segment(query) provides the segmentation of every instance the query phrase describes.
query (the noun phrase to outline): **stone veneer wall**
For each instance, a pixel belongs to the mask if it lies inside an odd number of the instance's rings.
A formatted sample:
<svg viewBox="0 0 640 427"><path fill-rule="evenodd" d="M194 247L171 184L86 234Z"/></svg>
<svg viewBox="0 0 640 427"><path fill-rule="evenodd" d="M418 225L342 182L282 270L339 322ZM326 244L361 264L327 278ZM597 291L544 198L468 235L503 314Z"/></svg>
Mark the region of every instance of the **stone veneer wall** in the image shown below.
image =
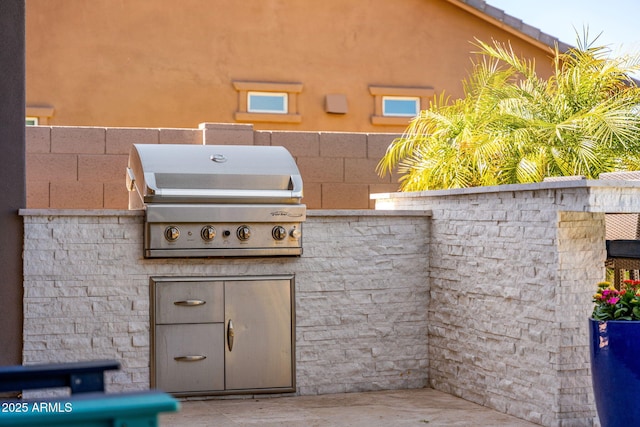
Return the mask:
<svg viewBox="0 0 640 427"><path fill-rule="evenodd" d="M414 193L375 195L377 208L428 209L432 211L430 248L429 363L429 380L432 387L545 426L587 426L597 422L590 379L587 320L592 308L591 298L597 282L604 279L605 241L604 212L640 212L640 187L633 185L604 183L596 181L576 181Z"/></svg>
<svg viewBox="0 0 640 427"><path fill-rule="evenodd" d="M298 258L146 260L142 258L142 213L130 211L72 211L26 210L20 213L24 216L24 343L23 360L25 364L111 358L119 360L124 368L120 372L107 374L108 390L114 391L149 388L149 277L154 276L206 276L296 274L296 349L298 394L310 394L424 387L428 381L427 307L429 303L428 277L428 214L424 212L390 213L371 211L310 211L303 227L304 254Z"/></svg>
<svg viewBox="0 0 640 427"><path fill-rule="evenodd" d="M137 389L149 386L148 288L149 276L296 274L297 346L297 378L299 394L419 387L426 385L542 425L557 427L597 425L589 372L587 323L595 283L603 278L606 254L604 213L640 213L640 183L585 180L417 193L376 194L376 209L396 209L395 215L385 211L310 211L304 230L305 254L299 258L196 260L142 260L142 218L139 213L124 211L25 211L25 290L24 363L103 358L122 359L124 369L110 378L110 389Z"/></svg>

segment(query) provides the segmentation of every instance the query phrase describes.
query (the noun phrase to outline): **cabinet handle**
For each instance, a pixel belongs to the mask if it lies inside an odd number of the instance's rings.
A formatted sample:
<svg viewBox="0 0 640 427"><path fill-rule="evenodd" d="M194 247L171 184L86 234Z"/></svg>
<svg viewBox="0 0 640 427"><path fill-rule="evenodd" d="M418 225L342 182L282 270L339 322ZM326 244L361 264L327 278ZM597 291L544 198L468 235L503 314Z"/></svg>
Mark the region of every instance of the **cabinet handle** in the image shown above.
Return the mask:
<svg viewBox="0 0 640 427"><path fill-rule="evenodd" d="M228 323L227 334L227 342L229 351L231 352L233 347L234 341L234 332L233 325L231 320L230 319Z"/></svg>
<svg viewBox="0 0 640 427"><path fill-rule="evenodd" d="M206 301L193 299L188 299L190 300L176 301L175 300L174 305L181 306L198 306L206 304Z"/></svg>
<svg viewBox="0 0 640 427"><path fill-rule="evenodd" d="M202 355L188 355L186 356L182 356L174 357L174 360L181 362L189 362L200 361L206 359L206 356Z"/></svg>

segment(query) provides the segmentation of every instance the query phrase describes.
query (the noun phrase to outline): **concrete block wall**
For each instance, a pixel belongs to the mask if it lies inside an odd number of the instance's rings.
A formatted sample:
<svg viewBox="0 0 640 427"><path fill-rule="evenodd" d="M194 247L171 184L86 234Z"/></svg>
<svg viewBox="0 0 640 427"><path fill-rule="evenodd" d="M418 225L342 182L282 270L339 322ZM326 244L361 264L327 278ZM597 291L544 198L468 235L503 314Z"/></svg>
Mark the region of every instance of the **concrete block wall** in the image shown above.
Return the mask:
<svg viewBox="0 0 640 427"><path fill-rule="evenodd" d="M589 365L587 319L592 309L591 297L596 283L604 278L604 261L606 257L604 212L640 210L640 187L613 188L593 182L577 185L570 183L539 184L377 196L380 207L403 209L428 209L432 211L430 250L429 376L432 387L545 426L583 426L597 423L591 388Z"/></svg>
<svg viewBox="0 0 640 427"><path fill-rule="evenodd" d="M153 276L208 276L296 274L296 333L297 385L299 394L310 394L424 387L428 381L427 307L429 303L428 280L428 216L423 212L385 214L373 211L311 211L303 226L304 254L298 258L200 259L148 260L142 258L142 213L130 211L77 211L27 210L22 212L25 230L24 267L24 343L23 360L25 364L112 358L121 361L123 368L119 373L108 373L108 391L145 389L149 387L149 279Z"/></svg>
<svg viewBox="0 0 640 427"><path fill-rule="evenodd" d="M373 206L368 196L373 193L396 191L397 176L379 177L375 172L376 165L397 134L321 132L254 131L252 125L238 124L215 124L205 123L194 129L140 128L119 128L32 126L26 127L27 174L27 208L79 209L126 209L128 201L124 180L129 151L133 143L164 144L209 144L274 145L287 147L296 160L304 181L304 202L311 209L367 209Z"/></svg>

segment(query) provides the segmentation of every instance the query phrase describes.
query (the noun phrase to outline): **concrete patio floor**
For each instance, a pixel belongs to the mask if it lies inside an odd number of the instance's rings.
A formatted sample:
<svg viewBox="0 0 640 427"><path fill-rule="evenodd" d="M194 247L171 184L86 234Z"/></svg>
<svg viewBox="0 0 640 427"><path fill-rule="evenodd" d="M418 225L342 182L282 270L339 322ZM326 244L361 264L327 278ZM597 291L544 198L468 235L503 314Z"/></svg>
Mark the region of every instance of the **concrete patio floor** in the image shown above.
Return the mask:
<svg viewBox="0 0 640 427"><path fill-rule="evenodd" d="M537 425L481 406L436 390L424 388L420 389L289 397L237 399L182 401L180 412L160 415L160 425L164 427L226 427L249 426L273 427L278 426L292 427L296 426L315 427L352 426L373 427L380 426L389 427L420 426L445 427L450 426L473 427L528 427Z"/></svg>

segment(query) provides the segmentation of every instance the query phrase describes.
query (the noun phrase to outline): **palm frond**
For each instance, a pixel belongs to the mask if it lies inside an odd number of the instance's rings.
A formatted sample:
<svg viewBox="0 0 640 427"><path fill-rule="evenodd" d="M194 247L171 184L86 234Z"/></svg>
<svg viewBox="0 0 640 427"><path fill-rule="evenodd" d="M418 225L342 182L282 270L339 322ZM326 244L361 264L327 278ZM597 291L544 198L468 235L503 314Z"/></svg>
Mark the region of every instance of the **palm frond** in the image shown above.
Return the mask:
<svg viewBox="0 0 640 427"><path fill-rule="evenodd" d="M549 79L542 79L536 73L534 61L518 57L509 44L474 42L482 58L473 64L473 71L463 82L464 97L453 102L443 95L433 97L427 108L412 121L401 137L392 142L376 170L381 176L396 168L401 175L401 189L405 191L540 181L546 176L578 174L596 178L600 172L640 166L640 119L640 90L629 76L632 71L640 69L640 58L627 57L610 59L608 49L589 42L586 37L574 49L561 53L556 46L553 59L554 73Z"/></svg>

